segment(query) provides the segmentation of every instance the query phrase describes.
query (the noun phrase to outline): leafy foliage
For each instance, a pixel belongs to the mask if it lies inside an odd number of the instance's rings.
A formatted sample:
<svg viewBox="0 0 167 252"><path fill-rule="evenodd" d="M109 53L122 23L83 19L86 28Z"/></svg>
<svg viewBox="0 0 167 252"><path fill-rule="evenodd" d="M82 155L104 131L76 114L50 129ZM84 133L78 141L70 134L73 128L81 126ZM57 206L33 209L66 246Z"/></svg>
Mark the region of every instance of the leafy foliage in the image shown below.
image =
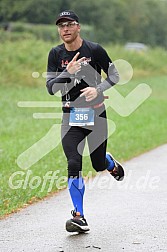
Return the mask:
<svg viewBox="0 0 167 252"><path fill-rule="evenodd" d="M155 46L155 45L167 47L167 17L166 13L167 1L147 0L133 1L135 0L107 0L109 1L101 0L87 0L83 1L77 0L73 1L63 0L27 0L23 2L22 0L0 0L0 21L2 24L13 21L23 21L28 23L43 24L53 24L58 13L63 10L72 9L78 13L81 23L89 25L93 28L92 39L101 42L115 42L124 43L127 41L136 41L141 42Z"/></svg>

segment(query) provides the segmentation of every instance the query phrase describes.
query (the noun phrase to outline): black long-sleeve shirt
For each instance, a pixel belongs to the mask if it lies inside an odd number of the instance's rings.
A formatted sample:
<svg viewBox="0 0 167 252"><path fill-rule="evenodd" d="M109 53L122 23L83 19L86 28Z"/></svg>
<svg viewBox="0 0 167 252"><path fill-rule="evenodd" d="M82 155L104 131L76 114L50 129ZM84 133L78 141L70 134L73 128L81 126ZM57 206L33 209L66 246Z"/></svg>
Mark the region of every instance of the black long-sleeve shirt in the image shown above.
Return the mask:
<svg viewBox="0 0 167 252"><path fill-rule="evenodd" d="M64 105L69 100L73 106L79 107L92 106L101 103L104 99L103 92L112 86L116 84L119 80L119 75L114 65L109 57L107 53L99 44L84 40L83 41L82 46L78 50L74 51L69 51L65 48L64 44L59 45L55 47L50 50L48 58L47 75L47 81L46 85L49 93L53 95L60 90L62 95L62 101ZM87 57L81 64L81 70L77 73L71 75L66 69L67 65L72 59L76 54L78 52L80 52L78 59L83 57ZM101 93L93 100L89 102L85 102L85 97L80 97L81 92L80 90L88 86L93 87L100 87ZM106 73L107 77L102 83L101 81L101 69Z"/></svg>

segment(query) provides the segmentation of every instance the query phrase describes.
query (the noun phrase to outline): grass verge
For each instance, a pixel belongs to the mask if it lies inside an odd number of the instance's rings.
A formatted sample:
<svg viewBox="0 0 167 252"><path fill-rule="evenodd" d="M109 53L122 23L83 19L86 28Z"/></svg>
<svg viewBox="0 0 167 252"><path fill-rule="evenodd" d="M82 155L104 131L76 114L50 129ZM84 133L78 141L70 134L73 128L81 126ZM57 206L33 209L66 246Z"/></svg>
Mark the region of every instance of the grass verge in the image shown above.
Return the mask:
<svg viewBox="0 0 167 252"><path fill-rule="evenodd" d="M46 91L44 81L42 86L23 86L4 85L0 86L0 108L1 118L0 125L1 131L0 154L0 217L22 207L26 204L38 199L41 199L50 193L57 191L59 186L63 187L66 186L65 178L66 174L66 161L60 144L27 170L23 170L18 166L16 161L19 155L46 135L53 125L57 123L57 129L62 121L59 119L34 119L32 116L33 113L39 113L48 112L52 113L59 112L56 108L22 108L17 106L18 101L55 101L55 97L49 96ZM116 131L108 138L108 148L118 160L122 161L127 160L142 153L167 142L167 101L166 97L167 89L166 83L167 81L167 76L156 76L137 79L131 81L127 84L116 88L124 97L140 83L145 82L152 88L152 95L139 107L131 114L127 117L123 117L116 113L112 108L108 108L108 115L109 119L113 120L116 125ZM89 157L85 157L83 165L84 177L91 171L95 174L90 163ZM44 186L44 179L47 174L53 175L56 171L57 178L52 183L49 179ZM9 182L13 173L12 185L16 188L12 189ZM54 135L56 141L58 134ZM47 138L47 141L55 140ZM43 147L38 146L38 150Z"/></svg>

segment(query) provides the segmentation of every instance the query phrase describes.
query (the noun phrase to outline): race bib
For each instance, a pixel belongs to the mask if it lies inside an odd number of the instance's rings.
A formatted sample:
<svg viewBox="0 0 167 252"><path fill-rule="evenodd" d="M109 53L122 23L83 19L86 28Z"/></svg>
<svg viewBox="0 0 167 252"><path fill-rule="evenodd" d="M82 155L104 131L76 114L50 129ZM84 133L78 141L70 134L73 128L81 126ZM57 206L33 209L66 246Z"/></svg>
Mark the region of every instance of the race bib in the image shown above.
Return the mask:
<svg viewBox="0 0 167 252"><path fill-rule="evenodd" d="M93 126L94 124L94 110L91 108L71 108L70 112L69 123L70 126Z"/></svg>

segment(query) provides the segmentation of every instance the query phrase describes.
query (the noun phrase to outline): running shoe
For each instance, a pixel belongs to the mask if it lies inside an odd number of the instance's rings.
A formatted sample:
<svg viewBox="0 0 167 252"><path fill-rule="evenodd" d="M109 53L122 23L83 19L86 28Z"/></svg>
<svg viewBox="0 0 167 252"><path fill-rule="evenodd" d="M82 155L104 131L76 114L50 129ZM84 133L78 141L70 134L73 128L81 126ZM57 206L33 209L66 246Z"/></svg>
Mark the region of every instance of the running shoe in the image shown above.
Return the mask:
<svg viewBox="0 0 167 252"><path fill-rule="evenodd" d="M115 167L111 170L112 171L108 170L113 177L118 181L122 181L124 178L124 169L122 165L116 160L113 157L110 153L106 153L106 168L109 167L111 160L113 160L115 165Z"/></svg>
<svg viewBox="0 0 167 252"><path fill-rule="evenodd" d="M73 217L73 218L67 221L66 224L66 230L69 232L77 232L82 233L86 232L90 230L86 220L83 215L82 217L79 212L71 211L71 213Z"/></svg>

